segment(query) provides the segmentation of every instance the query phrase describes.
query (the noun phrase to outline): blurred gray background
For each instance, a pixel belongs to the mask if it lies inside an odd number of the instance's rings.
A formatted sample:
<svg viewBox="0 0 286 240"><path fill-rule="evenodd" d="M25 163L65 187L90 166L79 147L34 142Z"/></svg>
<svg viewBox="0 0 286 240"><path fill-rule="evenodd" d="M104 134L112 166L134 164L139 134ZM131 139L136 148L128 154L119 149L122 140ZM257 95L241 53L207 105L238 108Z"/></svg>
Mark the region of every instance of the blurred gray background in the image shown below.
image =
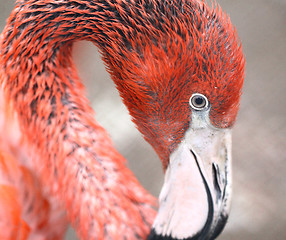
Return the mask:
<svg viewBox="0 0 286 240"><path fill-rule="evenodd" d="M286 239L286 100L286 0L217 0L223 9L231 16L232 22L236 27L242 41L247 63L246 68L246 76L240 111L237 122L233 132L233 155L234 189L232 211L227 225L219 240L251 240L255 239L264 240L277 240ZM145 188L157 196L163 181L163 176L159 160L152 149L142 138L133 125L125 108L122 104L117 92L104 67L96 48L92 44L85 42L75 43L74 56L80 75L87 86L88 95L96 112L96 118L110 133L117 148L127 158L129 165ZM0 31L2 29L15 1L0 0ZM77 239L71 229L65 239L70 240Z"/></svg>

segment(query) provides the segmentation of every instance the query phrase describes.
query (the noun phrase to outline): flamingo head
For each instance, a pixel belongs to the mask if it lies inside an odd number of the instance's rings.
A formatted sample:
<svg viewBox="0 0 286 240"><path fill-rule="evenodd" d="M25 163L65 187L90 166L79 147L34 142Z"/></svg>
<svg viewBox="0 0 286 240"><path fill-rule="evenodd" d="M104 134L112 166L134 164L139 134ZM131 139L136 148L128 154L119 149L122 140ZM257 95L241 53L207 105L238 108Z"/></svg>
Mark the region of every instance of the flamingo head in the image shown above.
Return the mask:
<svg viewBox="0 0 286 240"><path fill-rule="evenodd" d="M204 3L169 4L165 2L155 7L145 8L142 16L138 16L131 30L127 29L118 33L118 42L110 50L114 54L105 54L105 59L108 63L110 72L125 103L139 130L159 155L165 172L165 181L159 197L160 207L151 232L149 239L214 239L222 230L228 217L231 191L231 129L236 119L244 76L244 59L241 47L234 29L228 17L217 7L211 9ZM141 25L136 24L141 21Z"/></svg>

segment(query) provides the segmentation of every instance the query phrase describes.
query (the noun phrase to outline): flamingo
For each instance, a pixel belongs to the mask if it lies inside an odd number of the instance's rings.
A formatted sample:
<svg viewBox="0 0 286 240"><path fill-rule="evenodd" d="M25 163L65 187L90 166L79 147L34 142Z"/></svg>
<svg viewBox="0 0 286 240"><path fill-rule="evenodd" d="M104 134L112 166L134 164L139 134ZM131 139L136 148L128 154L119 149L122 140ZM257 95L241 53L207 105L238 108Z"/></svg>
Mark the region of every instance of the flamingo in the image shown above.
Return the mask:
<svg viewBox="0 0 286 240"><path fill-rule="evenodd" d="M81 239L193 239L208 240L215 239L224 228L230 209L231 187L231 130L237 115L244 77L245 62L240 42L229 18L215 2L211 8L205 1L195 0L18 0L0 37L1 131L0 142L1 153L0 160L0 239L62 239L70 222ZM116 151L106 131L97 123L71 57L73 41L86 40L93 42L98 48L113 80L138 129L160 157L165 175L164 183L159 198L159 208L156 214L157 201L139 183L126 165L124 158Z"/></svg>

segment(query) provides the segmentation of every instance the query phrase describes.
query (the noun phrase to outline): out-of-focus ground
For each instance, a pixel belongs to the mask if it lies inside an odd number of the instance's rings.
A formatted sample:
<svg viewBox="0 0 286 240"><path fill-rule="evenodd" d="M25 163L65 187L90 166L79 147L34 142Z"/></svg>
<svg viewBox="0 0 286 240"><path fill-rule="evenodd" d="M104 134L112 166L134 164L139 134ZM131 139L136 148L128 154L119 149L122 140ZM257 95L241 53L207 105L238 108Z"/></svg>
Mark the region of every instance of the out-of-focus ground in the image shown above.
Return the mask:
<svg viewBox="0 0 286 240"><path fill-rule="evenodd" d="M233 181L234 189L232 211L227 225L219 240L251 240L255 239L264 240L279 240L286 239L286 108L286 0L217 0L223 9L230 15L242 41L247 63L246 76L240 111L237 122L233 132ZM83 42L75 44L74 52L75 60L79 68L80 75L87 86L87 92L97 113L96 117L109 131L119 151L128 159L129 165L143 185L151 192L157 196L162 184L163 176L159 160L149 145L146 144L131 122L111 80L105 70L96 48L91 44ZM13 5L13 1L0 0L0 29L2 30ZM65 238L69 240L77 239L71 229Z"/></svg>

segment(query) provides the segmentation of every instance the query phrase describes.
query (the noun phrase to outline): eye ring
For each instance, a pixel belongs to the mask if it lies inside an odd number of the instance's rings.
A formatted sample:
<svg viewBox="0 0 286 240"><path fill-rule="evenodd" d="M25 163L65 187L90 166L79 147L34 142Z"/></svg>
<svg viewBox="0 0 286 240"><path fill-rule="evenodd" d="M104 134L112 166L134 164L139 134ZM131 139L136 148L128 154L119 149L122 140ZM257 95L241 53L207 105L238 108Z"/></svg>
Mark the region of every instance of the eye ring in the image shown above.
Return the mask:
<svg viewBox="0 0 286 240"><path fill-rule="evenodd" d="M208 106L209 105L207 97L202 94L198 93L194 93L190 98L189 103L192 108L199 111L206 109Z"/></svg>

